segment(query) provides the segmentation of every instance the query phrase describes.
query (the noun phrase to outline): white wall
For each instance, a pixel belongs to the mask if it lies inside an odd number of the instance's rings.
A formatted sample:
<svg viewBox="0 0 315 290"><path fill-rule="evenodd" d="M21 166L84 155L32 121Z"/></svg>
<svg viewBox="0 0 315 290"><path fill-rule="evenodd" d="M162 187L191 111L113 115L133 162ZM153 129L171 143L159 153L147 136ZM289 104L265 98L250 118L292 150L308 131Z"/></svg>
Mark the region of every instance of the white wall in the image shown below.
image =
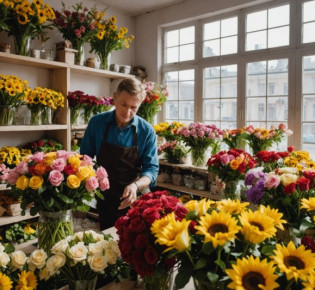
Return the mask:
<svg viewBox="0 0 315 290"><path fill-rule="evenodd" d="M161 62L161 48L160 39L161 28L173 24L177 24L194 19L207 17L221 13L228 12L238 8L246 7L259 4L270 0L205 0L187 0L178 4L149 13L139 16L135 18L135 30L136 34L135 51L135 57L134 61L135 65L143 65L146 69L148 76L147 80L156 81L160 81L160 74L159 70Z"/></svg>

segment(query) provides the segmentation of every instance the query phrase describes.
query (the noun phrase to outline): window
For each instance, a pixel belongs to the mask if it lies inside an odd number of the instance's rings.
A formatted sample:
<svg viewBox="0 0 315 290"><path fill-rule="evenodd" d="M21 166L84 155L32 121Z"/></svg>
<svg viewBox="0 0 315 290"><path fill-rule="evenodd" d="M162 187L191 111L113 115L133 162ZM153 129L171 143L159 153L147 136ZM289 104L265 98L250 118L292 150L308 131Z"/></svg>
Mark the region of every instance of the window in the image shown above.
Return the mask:
<svg viewBox="0 0 315 290"><path fill-rule="evenodd" d="M237 108L237 65L231 65L227 66L204 68L203 89L203 122L215 124L219 127L224 128L236 128Z"/></svg>
<svg viewBox="0 0 315 290"><path fill-rule="evenodd" d="M170 122L177 121L185 123L189 123L194 120L194 89L195 83L194 70L183 70L179 71L168 72L165 76L165 81L169 94L168 100L165 105L166 113L166 121Z"/></svg>
<svg viewBox="0 0 315 290"><path fill-rule="evenodd" d="M237 53L237 41L238 21L238 17L234 17L226 19L217 21L204 24L203 33L203 57L209 57Z"/></svg>
<svg viewBox="0 0 315 290"><path fill-rule="evenodd" d="M277 7L247 14L246 23L246 49L247 51L271 48L282 46L289 45L289 29L290 9L290 5L285 5Z"/></svg>
<svg viewBox="0 0 315 290"><path fill-rule="evenodd" d="M165 63L171 63L192 60L195 58L195 27L193 26L171 31L166 32L165 37Z"/></svg>
<svg viewBox="0 0 315 290"><path fill-rule="evenodd" d="M315 32L314 34L315 28L315 0L311 1L310 1L303 3L303 13L302 20L303 18L302 25L302 42L305 43L315 42Z"/></svg>

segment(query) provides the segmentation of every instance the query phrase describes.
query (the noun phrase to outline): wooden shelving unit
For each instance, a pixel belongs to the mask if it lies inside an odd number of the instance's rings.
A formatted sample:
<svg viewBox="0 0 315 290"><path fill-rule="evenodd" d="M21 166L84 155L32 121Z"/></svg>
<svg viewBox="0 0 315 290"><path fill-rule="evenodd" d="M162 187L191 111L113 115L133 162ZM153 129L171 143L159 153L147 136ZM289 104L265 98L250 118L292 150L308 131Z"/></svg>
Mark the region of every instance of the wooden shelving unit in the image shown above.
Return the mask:
<svg viewBox="0 0 315 290"><path fill-rule="evenodd" d="M14 243L13 245L15 248L15 250L22 250L26 253L29 253L36 249L35 243L36 244L38 243L38 239L36 238L31 240L30 240L26 242L19 244Z"/></svg>
<svg viewBox="0 0 315 290"><path fill-rule="evenodd" d="M4 216L0 217L0 226L2 226L15 223L17 222L26 220L38 217L39 216L38 214L34 216L30 215L30 214L29 210L26 210L26 212L24 216L20 215L16 216Z"/></svg>
<svg viewBox="0 0 315 290"><path fill-rule="evenodd" d="M207 167L204 166L200 167L195 166L187 164L178 164L170 163L163 159L159 159L159 164L162 165L169 166L174 168L178 168L187 170L200 172L203 173L208 173Z"/></svg>

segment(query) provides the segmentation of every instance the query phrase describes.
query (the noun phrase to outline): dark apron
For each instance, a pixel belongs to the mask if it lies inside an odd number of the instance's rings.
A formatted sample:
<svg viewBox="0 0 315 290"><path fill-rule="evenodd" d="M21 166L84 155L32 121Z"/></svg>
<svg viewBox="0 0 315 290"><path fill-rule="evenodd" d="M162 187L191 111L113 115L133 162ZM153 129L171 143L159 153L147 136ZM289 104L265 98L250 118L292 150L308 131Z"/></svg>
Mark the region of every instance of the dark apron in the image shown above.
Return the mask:
<svg viewBox="0 0 315 290"><path fill-rule="evenodd" d="M109 124L107 124L100 149L97 156L97 163L105 168L108 173L108 176L110 185L110 189L103 192L104 200L97 199L97 209L99 214L99 218L101 230L114 226L115 221L121 216L127 213L128 209L118 210L118 208L121 202L121 197L126 186L130 184L138 178L141 169L137 145L137 135L135 126L132 126L133 130L133 146L129 147L122 147L108 143L106 141L109 129Z"/></svg>

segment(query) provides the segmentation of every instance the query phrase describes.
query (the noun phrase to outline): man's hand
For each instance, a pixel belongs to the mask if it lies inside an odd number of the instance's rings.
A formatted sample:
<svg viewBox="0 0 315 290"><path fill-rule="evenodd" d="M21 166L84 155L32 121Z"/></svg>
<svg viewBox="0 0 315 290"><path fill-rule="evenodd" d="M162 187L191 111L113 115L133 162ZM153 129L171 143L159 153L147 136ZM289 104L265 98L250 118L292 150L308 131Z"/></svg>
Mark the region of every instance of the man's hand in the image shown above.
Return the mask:
<svg viewBox="0 0 315 290"><path fill-rule="evenodd" d="M121 198L122 201L119 207L117 208L120 210L129 207L137 198L137 190L138 188L136 184L134 183L132 183L125 187L123 194Z"/></svg>

